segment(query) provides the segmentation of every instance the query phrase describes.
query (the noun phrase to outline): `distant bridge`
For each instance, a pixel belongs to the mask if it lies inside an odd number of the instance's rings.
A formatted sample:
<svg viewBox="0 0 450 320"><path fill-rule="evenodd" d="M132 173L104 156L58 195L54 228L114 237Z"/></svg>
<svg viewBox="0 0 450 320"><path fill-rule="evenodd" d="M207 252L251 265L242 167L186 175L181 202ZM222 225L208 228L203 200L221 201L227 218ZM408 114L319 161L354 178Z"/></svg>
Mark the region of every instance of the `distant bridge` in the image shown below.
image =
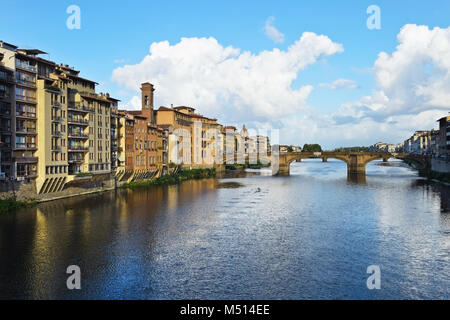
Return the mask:
<svg viewBox="0 0 450 320"><path fill-rule="evenodd" d="M376 160L382 160L386 162L391 158L395 158L403 160L410 163L412 162L416 164L417 168L422 169L428 168L430 162L427 156L416 155L405 153L394 153L362 152L283 152L270 154L269 158L272 164L274 170L274 174L281 175L290 175L290 166L292 162L312 158L320 158L323 162L327 162L330 158L341 160L347 164L348 174L351 175L365 175L366 169L366 165L370 162ZM276 170L278 166L278 171Z"/></svg>

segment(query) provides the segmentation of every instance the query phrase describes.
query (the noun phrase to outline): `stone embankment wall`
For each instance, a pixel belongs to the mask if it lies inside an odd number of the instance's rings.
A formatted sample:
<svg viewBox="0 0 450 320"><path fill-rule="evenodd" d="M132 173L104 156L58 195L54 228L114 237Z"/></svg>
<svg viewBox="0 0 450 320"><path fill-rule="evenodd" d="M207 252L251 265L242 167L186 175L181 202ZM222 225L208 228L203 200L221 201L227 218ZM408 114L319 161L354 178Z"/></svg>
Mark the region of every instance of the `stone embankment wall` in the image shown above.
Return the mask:
<svg viewBox="0 0 450 320"><path fill-rule="evenodd" d="M432 158L431 165L431 170L435 172L444 173L450 173L450 159L446 159Z"/></svg>
<svg viewBox="0 0 450 320"><path fill-rule="evenodd" d="M63 191L59 192L43 194L37 194L36 187L34 182L16 182L4 181L0 182L0 199L12 199L14 198L19 201L27 201L31 200L38 201L47 201L70 197L93 193L102 192L112 190L117 186L121 187L115 180L113 174L107 173L109 174L103 174L84 177L79 177L67 183L64 188Z"/></svg>

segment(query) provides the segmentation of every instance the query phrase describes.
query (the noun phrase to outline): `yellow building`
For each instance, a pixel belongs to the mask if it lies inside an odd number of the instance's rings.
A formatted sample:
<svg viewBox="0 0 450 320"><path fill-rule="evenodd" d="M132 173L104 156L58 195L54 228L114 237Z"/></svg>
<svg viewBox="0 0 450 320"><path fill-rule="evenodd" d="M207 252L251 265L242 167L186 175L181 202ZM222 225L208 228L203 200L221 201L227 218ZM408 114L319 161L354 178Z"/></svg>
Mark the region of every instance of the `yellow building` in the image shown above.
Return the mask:
<svg viewBox="0 0 450 320"><path fill-rule="evenodd" d="M195 108L184 106L170 108L164 107L160 107L157 111L156 121L158 125L163 125L170 126L169 139L169 163L181 164L185 168L193 168L212 167L216 163L222 153L223 139L222 126L218 124L216 119L208 118L202 115L195 113Z"/></svg>
<svg viewBox="0 0 450 320"><path fill-rule="evenodd" d="M95 93L96 82L80 77L78 71L66 65L60 65L40 57L44 52L34 49L21 49L0 41L0 54L8 61L7 66L15 72L14 97L10 102L12 106L12 128L14 175L17 179L35 182L37 193L48 193L62 191L66 183L78 176L110 173L112 168L111 106L117 107L118 100L102 94ZM118 120L114 119L116 125Z"/></svg>

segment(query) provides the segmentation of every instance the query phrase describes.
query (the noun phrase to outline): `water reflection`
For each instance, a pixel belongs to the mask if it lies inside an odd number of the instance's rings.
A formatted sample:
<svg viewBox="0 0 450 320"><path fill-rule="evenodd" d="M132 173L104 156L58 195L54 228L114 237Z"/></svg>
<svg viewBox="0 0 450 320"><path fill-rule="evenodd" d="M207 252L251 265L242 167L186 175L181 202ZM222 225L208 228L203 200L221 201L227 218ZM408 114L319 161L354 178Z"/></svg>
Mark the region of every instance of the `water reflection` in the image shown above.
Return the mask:
<svg viewBox="0 0 450 320"><path fill-rule="evenodd" d="M190 181L178 185L136 190L124 190L52 202L0 216L0 298L125 299L217 298L222 299L383 298L450 298L449 262L450 238L449 187L420 179L415 172L398 162L372 163L367 167L367 177L348 177L345 163L331 160L326 163L306 160L292 165L290 177L261 176L256 172L235 174L217 179ZM381 264L383 272L383 290L379 292L368 291L365 284L367 266L374 263ZM66 267L72 264L80 265L83 278L81 291L71 292L66 289Z"/></svg>
<svg viewBox="0 0 450 320"><path fill-rule="evenodd" d="M347 176L347 181L351 183L362 184L366 184L367 182L366 178L366 174L348 173Z"/></svg>

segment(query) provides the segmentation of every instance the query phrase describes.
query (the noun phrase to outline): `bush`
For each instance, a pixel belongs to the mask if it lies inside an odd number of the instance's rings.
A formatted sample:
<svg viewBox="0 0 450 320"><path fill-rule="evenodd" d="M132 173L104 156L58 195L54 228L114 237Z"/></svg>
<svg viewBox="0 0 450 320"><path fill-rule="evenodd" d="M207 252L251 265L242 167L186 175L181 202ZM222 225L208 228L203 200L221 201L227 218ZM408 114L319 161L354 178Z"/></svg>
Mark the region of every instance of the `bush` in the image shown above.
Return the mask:
<svg viewBox="0 0 450 320"><path fill-rule="evenodd" d="M30 206L34 204L36 202L29 200L31 201L17 201L12 198L6 198L4 199L0 199L0 213L4 213L8 212L24 207Z"/></svg>
<svg viewBox="0 0 450 320"><path fill-rule="evenodd" d="M320 145L318 144L305 144L303 148L303 152L322 152L322 149Z"/></svg>

